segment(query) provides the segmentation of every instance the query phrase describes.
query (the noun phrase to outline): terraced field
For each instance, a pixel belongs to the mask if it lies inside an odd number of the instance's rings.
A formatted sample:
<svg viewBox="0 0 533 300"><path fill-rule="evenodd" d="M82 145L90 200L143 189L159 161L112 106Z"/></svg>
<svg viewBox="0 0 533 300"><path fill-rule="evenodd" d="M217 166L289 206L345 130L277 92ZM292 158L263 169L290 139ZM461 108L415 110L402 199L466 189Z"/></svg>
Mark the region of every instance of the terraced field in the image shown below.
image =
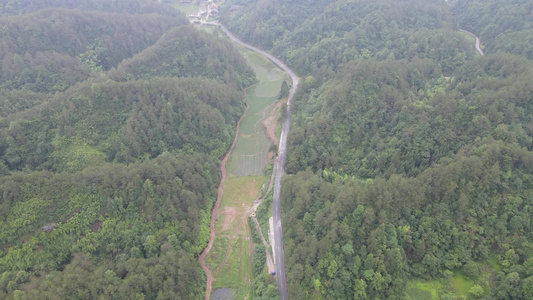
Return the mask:
<svg viewBox="0 0 533 300"><path fill-rule="evenodd" d="M263 171L269 148L271 144L267 138L261 125L262 121L267 118L270 108L275 104L283 79L282 73L270 62L258 54L248 51L243 52L247 60L254 70L260 82L247 90L247 96L248 108L240 124L239 136L234 149L229 159L226 167L230 176L256 176L263 175Z"/></svg>

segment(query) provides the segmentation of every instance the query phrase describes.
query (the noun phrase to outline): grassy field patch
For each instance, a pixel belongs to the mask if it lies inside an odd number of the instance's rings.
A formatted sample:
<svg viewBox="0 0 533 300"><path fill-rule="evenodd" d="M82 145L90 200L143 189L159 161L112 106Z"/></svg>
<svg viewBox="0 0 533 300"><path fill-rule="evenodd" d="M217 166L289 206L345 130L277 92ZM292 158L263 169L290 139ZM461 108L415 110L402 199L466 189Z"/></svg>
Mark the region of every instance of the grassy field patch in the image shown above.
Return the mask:
<svg viewBox="0 0 533 300"><path fill-rule="evenodd" d="M224 187L224 193L215 224L216 239L208 258L208 263L215 277L214 288L220 287L231 288L233 289L237 299L243 299L249 295L251 287L252 269L251 259L252 251L252 246L251 235L247 220L249 215L249 209L256 198L264 181L264 176L257 176L237 177L231 176L227 178Z"/></svg>
<svg viewBox="0 0 533 300"><path fill-rule="evenodd" d="M474 286L474 281L470 279L467 278L462 272L456 271L451 279L451 281L453 288L454 288L457 295L465 297L468 295L468 291Z"/></svg>
<svg viewBox="0 0 533 300"><path fill-rule="evenodd" d="M213 33L215 31L216 27L214 26L207 26L198 24L194 24L194 27L199 30L202 31L209 33Z"/></svg>
<svg viewBox="0 0 533 300"><path fill-rule="evenodd" d="M228 252L231 253L215 271L215 277L216 279L213 285L214 288L223 287L228 287L233 289L237 299L243 299L249 296L251 288L252 269L251 258L251 241L245 238L239 238L230 242L230 248Z"/></svg>
<svg viewBox="0 0 533 300"><path fill-rule="evenodd" d="M503 270L499 262L499 260L497 256L492 256L486 261L488 265L492 270L495 274L496 273Z"/></svg>
<svg viewBox="0 0 533 300"><path fill-rule="evenodd" d="M282 81L281 79L279 80L267 82L263 84L257 85L257 87L255 90L255 95L258 97L272 97L276 98L279 93Z"/></svg>
<svg viewBox="0 0 533 300"><path fill-rule="evenodd" d="M227 237L221 236L217 236L213 245L212 249L207 257L206 262L210 269L215 271L217 267L222 264L226 256L228 248L229 240Z"/></svg>
<svg viewBox="0 0 533 300"><path fill-rule="evenodd" d="M438 300L438 289L441 288L441 284L435 280L423 282L419 281L411 281L407 284L406 293L407 299L412 300Z"/></svg>
<svg viewBox="0 0 533 300"><path fill-rule="evenodd" d="M224 194L221 203L220 208L221 212L225 207L240 207L245 206L249 207L253 202L257 196L259 192L260 188L263 183L264 177L262 176L256 176L236 177L232 176L228 177L224 186Z"/></svg>
<svg viewBox="0 0 533 300"><path fill-rule="evenodd" d="M243 54L246 59L250 65L256 73L256 75L260 82L268 82L273 81L282 80L283 76L281 71L277 68L266 58L261 55L247 50L243 50L244 52Z"/></svg>
<svg viewBox="0 0 533 300"><path fill-rule="evenodd" d="M197 12L199 8L199 6L194 4L175 4L174 7L175 7L186 15Z"/></svg>

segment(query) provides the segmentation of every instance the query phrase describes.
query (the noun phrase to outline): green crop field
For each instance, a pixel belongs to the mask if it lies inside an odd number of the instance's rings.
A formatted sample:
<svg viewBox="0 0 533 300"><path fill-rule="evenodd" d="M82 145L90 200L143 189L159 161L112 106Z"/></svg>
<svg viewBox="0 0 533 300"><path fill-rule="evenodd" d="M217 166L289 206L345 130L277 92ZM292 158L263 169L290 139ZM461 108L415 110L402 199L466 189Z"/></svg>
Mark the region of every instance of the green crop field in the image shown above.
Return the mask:
<svg viewBox="0 0 533 300"><path fill-rule="evenodd" d="M467 278L461 271L455 271L449 279L443 279L444 281L435 280L427 281L411 281L407 283L406 293L407 299L413 300L438 299L438 293L443 290L447 286L448 291L453 291L456 295L467 299L469 290L474 286L474 281Z"/></svg>
<svg viewBox="0 0 533 300"><path fill-rule="evenodd" d="M194 12L198 11L199 7L198 5L192 4L175 4L174 6L182 12L187 15L188 15Z"/></svg>
<svg viewBox="0 0 533 300"><path fill-rule="evenodd" d="M216 271L217 267L221 265L226 257L227 252L228 248L229 240L227 237L221 236L217 236L213 245L213 247L206 259L207 264L211 270Z"/></svg>
<svg viewBox="0 0 533 300"><path fill-rule="evenodd" d="M265 58L255 53L248 52L244 52L245 57L254 70L260 82L247 90L247 95L248 109L245 113L240 123L238 140L226 166L229 174L236 176L257 176L263 174L263 169L267 154L271 144L266 137L262 128L261 123L267 115L269 108L276 102L283 78L282 73L276 68Z"/></svg>
<svg viewBox="0 0 533 300"><path fill-rule="evenodd" d="M219 210L222 211L227 207L250 206L257 196L260 190L261 185L264 183L264 176L255 176L237 177L231 176L226 179L224 187L224 194L220 205Z"/></svg>
<svg viewBox="0 0 533 300"><path fill-rule="evenodd" d="M281 83L281 79L279 79L279 80L267 82L263 84L258 85L255 90L255 95L258 97L268 98L275 97L278 95L280 89Z"/></svg>
<svg viewBox="0 0 533 300"><path fill-rule="evenodd" d="M457 295L464 297L468 296L468 292L474 285L474 281L470 279L466 278L466 276L461 272L454 272L454 274L451 280L452 285Z"/></svg>

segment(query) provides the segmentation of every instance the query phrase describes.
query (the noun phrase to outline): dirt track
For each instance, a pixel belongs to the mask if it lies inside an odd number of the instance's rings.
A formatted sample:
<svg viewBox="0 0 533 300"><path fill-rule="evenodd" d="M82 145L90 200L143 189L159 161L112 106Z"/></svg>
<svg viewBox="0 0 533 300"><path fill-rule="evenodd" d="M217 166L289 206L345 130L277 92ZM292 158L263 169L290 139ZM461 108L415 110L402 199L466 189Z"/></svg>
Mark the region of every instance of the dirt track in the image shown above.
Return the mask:
<svg viewBox="0 0 533 300"><path fill-rule="evenodd" d="M222 197L224 184L226 180L226 170L225 165L233 150L237 140L239 133L239 125L246 112L248 109L248 105L246 102L246 108L238 121L236 125L236 130L235 134L234 139L230 148L224 156L221 161L220 165L221 177L218 188L217 193L217 198L214 206L212 212L210 226L210 236L209 241L206 247L198 258L198 261L206 275L207 278L206 283L206 287L205 300L209 300L211 295L213 276L211 270L207 266L205 262L205 258L209 253L213 245L216 235L215 230L215 222L219 207Z"/></svg>

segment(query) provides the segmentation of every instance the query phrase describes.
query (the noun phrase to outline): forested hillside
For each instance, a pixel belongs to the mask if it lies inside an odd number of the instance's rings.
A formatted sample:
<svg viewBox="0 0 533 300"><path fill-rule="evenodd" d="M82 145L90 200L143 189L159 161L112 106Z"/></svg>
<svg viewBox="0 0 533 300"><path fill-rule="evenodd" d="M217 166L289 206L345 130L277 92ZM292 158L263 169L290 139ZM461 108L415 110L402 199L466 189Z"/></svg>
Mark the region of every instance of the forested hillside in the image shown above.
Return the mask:
<svg viewBox="0 0 533 300"><path fill-rule="evenodd" d="M143 158L153 158L166 151L191 153L197 151L211 155L215 158L222 156L232 141L235 123L244 109L242 94L229 86L220 84L214 81L202 81L195 79L179 79L157 78L149 81L138 81L98 83L85 82L55 96L51 101L11 117L6 117L2 125L3 158L10 170L33 170L78 171L105 161L127 163Z"/></svg>
<svg viewBox="0 0 533 300"><path fill-rule="evenodd" d="M521 55L533 60L533 2L526 0L493 0L489 1L471 0L454 1L453 11L460 26L479 35L484 42L485 49L486 53L504 52Z"/></svg>
<svg viewBox="0 0 533 300"><path fill-rule="evenodd" d="M289 295L296 299L530 299L533 295L533 257L531 227L533 200L533 85L530 79L533 74L528 38L531 7L525 2L456 1L452 4L437 0L433 1L287 1L263 0L252 6L248 1L233 0L231 4L243 5L242 9L222 11L222 20L244 39L266 48L287 61L302 77L300 88L294 100L291 130L288 139L287 177L282 187L283 220ZM487 53L500 53L479 57L474 51L474 43L469 37L457 31L457 24L480 35Z"/></svg>
<svg viewBox="0 0 533 300"><path fill-rule="evenodd" d="M289 171L294 172L310 167L315 171L332 168L338 172L363 178L388 177L394 174L413 176L445 157L451 157L463 148L482 143L481 139L491 135L499 137L510 136L507 140L527 149L533 147L531 115L532 106L531 97L533 85L529 79L533 74L533 64L526 59L505 54L485 57L465 64L457 70L454 79L445 79L436 64L431 60L380 62L350 62L320 93L304 86L297 106L298 112L290 139L292 147L287 167Z"/></svg>
<svg viewBox="0 0 533 300"><path fill-rule="evenodd" d="M237 88L243 88L249 86L253 83L254 76L252 71L243 60L240 53L236 51L229 41L216 38L211 34L196 30L192 27L184 26L171 30L166 34L153 46L129 59L124 60L118 67L110 72L111 78L118 81L126 80L129 74L136 78L148 79L156 76L175 77L190 77L211 78L229 84L237 83Z"/></svg>
<svg viewBox="0 0 533 300"><path fill-rule="evenodd" d="M2 253L0 260L0 296L4 299L27 293L27 299L66 299L70 298L91 299L102 297L110 299L134 299L138 298L155 299L160 293L168 298L196 298L203 293L203 274L194 258L207 243L209 215L219 177L216 161L211 157L199 154L174 156L167 153L155 159L129 165L111 163L85 169L75 173L55 173L47 172L17 173L0 179L2 194L0 221Z"/></svg>
<svg viewBox="0 0 533 300"><path fill-rule="evenodd" d="M94 10L98 11L122 13L137 14L148 14L152 13L162 15L180 16L180 14L173 8L169 6L160 4L154 5L154 0L86 0L82 1L74 0L5 0L0 5L0 15L16 15L25 14L47 8L56 8L60 7L72 9L87 10Z"/></svg>
<svg viewBox="0 0 533 300"><path fill-rule="evenodd" d="M364 294L386 298L404 297L409 294L407 275L416 278L444 278L459 270L496 299L529 299L532 294L529 288L533 282L533 260L531 250L531 209L533 202L533 141L531 83L533 64L527 59L506 55L481 58L459 69L453 81L437 78L420 65L375 64L371 67L365 62L349 64L322 96L310 96L302 105L292 131L288 170L297 174L286 181L284 190L286 230L289 275L293 284L292 291L297 298L317 292L328 298L360 297ZM398 72L409 69L420 72L421 89L408 83L412 77ZM391 77L401 78L391 85ZM495 264L489 268L488 260Z"/></svg>
<svg viewBox="0 0 533 300"><path fill-rule="evenodd" d="M218 159L227 151L235 133L235 124L244 110L243 89L256 81L254 74L231 44L214 34L200 32L188 25L184 16L153 1L46 1L10 1L11 8L17 6L16 16L1 17L2 85L0 89L0 282L0 299L201 299L204 292L204 274L195 258L205 246L209 237L209 218L220 176Z"/></svg>
<svg viewBox="0 0 533 300"><path fill-rule="evenodd" d="M2 28L0 55L3 59L1 71L2 88L13 89L24 89L36 92L48 92L63 91L71 85L86 79L94 72L110 69L124 59L154 44L169 28L186 23L185 18L172 16L116 14L97 12L85 12L62 9L47 9L30 14L0 18L0 24ZM140 31L144 34L137 35Z"/></svg>
<svg viewBox="0 0 533 300"><path fill-rule="evenodd" d="M225 12L222 16L223 21L228 23L228 27L246 40L268 49L288 63L302 74L312 74L316 77L329 76L346 62L353 60L366 60L370 59L385 60L423 58L430 58L441 64L443 71L449 73L455 68L474 56L473 49L462 35L452 30L454 21L448 9L443 9L441 1L331 1L324 0L308 1L289 1L263 0L256 6L251 6L239 12ZM240 3L244 1L235 0L231 2Z"/></svg>

